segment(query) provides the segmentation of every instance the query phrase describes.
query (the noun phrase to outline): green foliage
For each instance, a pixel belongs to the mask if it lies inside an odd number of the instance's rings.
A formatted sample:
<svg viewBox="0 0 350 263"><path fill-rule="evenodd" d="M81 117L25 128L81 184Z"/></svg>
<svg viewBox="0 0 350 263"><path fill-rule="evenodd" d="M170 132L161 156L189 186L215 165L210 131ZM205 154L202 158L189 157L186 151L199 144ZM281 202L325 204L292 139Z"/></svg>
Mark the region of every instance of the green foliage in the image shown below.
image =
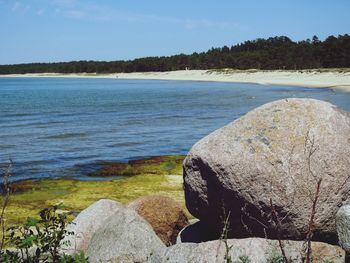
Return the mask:
<svg viewBox="0 0 350 263"><path fill-rule="evenodd" d="M282 255L278 255L274 254L269 258L268 257L267 263L284 263L284 260Z"/></svg>
<svg viewBox="0 0 350 263"><path fill-rule="evenodd" d="M40 219L34 218L27 218L27 221L21 226L15 226L8 229L7 241L16 248L12 252L11 250L1 251L0 254L1 262L24 262L28 263L47 262L58 263L88 262L83 253L71 256L60 253L60 248L69 245L69 241L63 241L66 236L75 234L72 232L67 232L66 227L68 222L66 213L59 211L62 209L61 205L57 205L41 210L39 214Z"/></svg>
<svg viewBox="0 0 350 263"><path fill-rule="evenodd" d="M224 212L223 226L223 230L220 239L221 240L224 242L225 248L225 255L224 257L225 263L233 263L233 261L229 253L231 250L233 246L229 246L227 241L228 237L229 230L229 222L230 212L226 217L226 213L224 209L223 214Z"/></svg>
<svg viewBox="0 0 350 263"><path fill-rule="evenodd" d="M251 262L250 258L246 255L241 255L240 257L239 255L239 260L233 263L251 263Z"/></svg>
<svg viewBox="0 0 350 263"><path fill-rule="evenodd" d="M334 261L330 259L324 259L323 258L322 263L334 263Z"/></svg>
<svg viewBox="0 0 350 263"><path fill-rule="evenodd" d="M60 263L89 263L89 262L84 253L84 252L80 251L82 252L72 255L63 255L59 262Z"/></svg>
<svg viewBox="0 0 350 263"><path fill-rule="evenodd" d="M294 70L318 68L346 68L350 67L350 36L347 34L336 37L331 35L322 42L315 36L306 40L295 42L285 36L278 36L265 39L260 38L252 41L247 41L230 47L226 46L222 48L213 48L205 52L188 55L182 54L166 57L148 57L127 61L113 61L109 62L85 61L79 61L55 63L34 63L28 64L6 65L0 66L0 74L49 73L85 73L89 74L96 73L100 74L122 72L138 72L161 71L183 70L188 67L191 69L220 69L224 68L247 69L264 69L268 70L277 69L290 69Z"/></svg>
<svg viewBox="0 0 350 263"><path fill-rule="evenodd" d="M5 221L5 213L7 209L10 200L11 188L10 178L12 174L11 171L12 164L12 160L10 158L9 163L7 169L3 175L2 177L2 181L0 184L1 206L0 204L0 231L1 235L0 242L0 251L2 251L4 247L5 243L5 228L6 230Z"/></svg>

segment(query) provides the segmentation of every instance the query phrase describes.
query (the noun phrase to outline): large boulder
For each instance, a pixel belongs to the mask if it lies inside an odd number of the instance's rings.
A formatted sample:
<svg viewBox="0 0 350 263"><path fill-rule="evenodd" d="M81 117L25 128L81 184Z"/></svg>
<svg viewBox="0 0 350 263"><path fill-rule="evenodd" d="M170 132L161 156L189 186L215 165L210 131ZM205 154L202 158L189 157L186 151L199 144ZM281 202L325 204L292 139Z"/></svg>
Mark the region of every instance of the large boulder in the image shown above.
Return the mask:
<svg viewBox="0 0 350 263"><path fill-rule="evenodd" d="M339 244L341 245L343 249L350 253L350 205L343 205L338 211L336 215L336 222L337 232L339 240Z"/></svg>
<svg viewBox="0 0 350 263"><path fill-rule="evenodd" d="M176 239L179 232L189 223L186 215L183 210L177 202L172 199L168 197L160 196L149 196L145 197L142 197L130 203L128 206L133 209L150 224L159 238L168 246L176 243Z"/></svg>
<svg viewBox="0 0 350 263"><path fill-rule="evenodd" d="M248 238L244 239L229 239L226 244L221 240L210 241L197 244L193 243L182 243L169 247L164 253L160 261L154 260L150 262L183 263L188 263L193 262L200 263L223 262L228 262L225 258L226 252L233 262L250 262L255 263L278 262L283 262L278 241L259 238ZM319 242L312 242L312 262L317 263L331 262L336 263L344 263L345 257L345 251L339 247ZM283 243L286 253L290 263L303 263L305 254L303 241L291 241L285 240ZM251 261L244 261L244 257Z"/></svg>
<svg viewBox="0 0 350 263"><path fill-rule="evenodd" d="M129 208L124 208L119 210L107 219L101 227L96 231L91 240L86 254L89 258L89 262L94 263L108 262L113 263L121 262L125 263L142 262L147 262L152 257L157 262L162 262L158 260L166 247L154 232L151 226L133 210Z"/></svg>
<svg viewBox="0 0 350 263"><path fill-rule="evenodd" d="M194 145L184 161L184 188L187 207L191 214L205 222L208 227L218 227L229 216L231 232L238 236L268 236L274 239L279 231L283 238L298 239L305 238L308 228L318 182L320 182L320 187L314 220L315 240L336 239L335 215L339 207L350 198L350 115L327 102L311 99L285 99L263 105L231 123L207 136ZM276 211L276 219L270 211Z"/></svg>
<svg viewBox="0 0 350 263"><path fill-rule="evenodd" d="M123 208L123 205L113 200L101 199L91 205L80 213L67 228L67 231L75 233L72 235L68 235L63 241L69 241L70 245L62 247L63 251L68 254L72 254L81 251L86 251L89 243L93 235L97 229L103 225L105 220L110 216L119 210Z"/></svg>

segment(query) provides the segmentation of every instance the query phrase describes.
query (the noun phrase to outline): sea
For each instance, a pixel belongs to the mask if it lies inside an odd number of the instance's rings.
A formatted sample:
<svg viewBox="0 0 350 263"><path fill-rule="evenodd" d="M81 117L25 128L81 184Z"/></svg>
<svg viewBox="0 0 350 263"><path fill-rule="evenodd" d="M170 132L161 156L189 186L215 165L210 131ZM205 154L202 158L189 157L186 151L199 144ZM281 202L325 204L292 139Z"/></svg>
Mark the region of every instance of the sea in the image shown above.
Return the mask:
<svg viewBox="0 0 350 263"><path fill-rule="evenodd" d="M229 123L255 108L270 101L286 98L313 98L331 102L346 111L350 111L350 93L334 90L330 88L311 88L232 83L183 81L135 80L75 78L17 78L0 78L0 167L2 175L12 160L12 180L71 177L80 180L86 180L89 173L96 170L106 162L125 162L131 160L163 155L185 155L196 142L213 131Z"/></svg>

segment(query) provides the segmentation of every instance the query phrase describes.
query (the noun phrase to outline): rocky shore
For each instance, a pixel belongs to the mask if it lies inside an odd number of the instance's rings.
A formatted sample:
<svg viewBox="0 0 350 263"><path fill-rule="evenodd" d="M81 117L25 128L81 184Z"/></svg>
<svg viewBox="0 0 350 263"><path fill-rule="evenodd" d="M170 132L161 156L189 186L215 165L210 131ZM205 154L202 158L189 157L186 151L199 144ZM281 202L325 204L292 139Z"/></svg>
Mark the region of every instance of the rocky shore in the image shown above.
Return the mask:
<svg viewBox="0 0 350 263"><path fill-rule="evenodd" d="M64 203L69 205L69 200L80 200L92 204L77 215L67 230L75 234L67 238L69 245L61 248L65 253L72 254L83 250L91 262L184 262L224 262L253 263L301 262L346 262L346 254L350 251L350 115L327 102L311 99L295 99L291 98L272 102L259 107L224 127L213 132L195 144L183 161L183 190L180 179L171 184L172 177L182 178L172 173L180 173L183 157L152 158L142 163L137 161L128 164L107 166L94 175L113 176L123 174L126 179L103 182L95 182L91 185L78 187ZM19 184L14 199L20 197L22 193L28 198L28 189L34 192L41 187L28 183ZM122 202L114 192L130 179L130 192L123 192L124 196L130 196ZM101 196L101 189L107 191ZM143 187L149 187L146 192ZM64 190L71 191L71 187Z"/></svg>
<svg viewBox="0 0 350 263"><path fill-rule="evenodd" d="M183 163L184 190L187 207L192 215L200 220L188 220L186 214L176 202L167 197L155 196L143 197L125 206L113 200L100 200L81 212L73 222L69 229L77 234L71 238L71 246L65 249L71 253L83 250L92 262L269 262L345 262L345 253L349 252L350 222L349 202L350 198L350 116L329 103L311 99L286 99L263 105L228 125L212 133L193 146Z"/></svg>

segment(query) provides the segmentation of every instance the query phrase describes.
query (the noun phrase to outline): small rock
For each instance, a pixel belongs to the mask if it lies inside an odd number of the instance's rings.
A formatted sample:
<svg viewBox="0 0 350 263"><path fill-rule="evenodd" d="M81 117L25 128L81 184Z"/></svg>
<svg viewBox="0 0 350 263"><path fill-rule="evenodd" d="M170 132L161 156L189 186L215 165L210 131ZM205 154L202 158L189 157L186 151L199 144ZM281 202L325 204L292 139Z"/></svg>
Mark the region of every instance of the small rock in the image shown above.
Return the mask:
<svg viewBox="0 0 350 263"><path fill-rule="evenodd" d="M167 245L171 245L176 243L176 239L180 230L187 226L189 222L185 213L177 202L172 199L168 197L158 196L150 196L146 197L142 197L130 203L128 206L133 209L150 224L155 232L162 241Z"/></svg>
<svg viewBox="0 0 350 263"><path fill-rule="evenodd" d="M343 249L350 253L350 205L343 205L338 211L336 215L336 223L337 231L339 242Z"/></svg>
<svg viewBox="0 0 350 263"><path fill-rule="evenodd" d="M89 243L93 235L98 228L103 225L105 220L110 216L123 207L123 205L113 200L102 199L94 203L84 210L79 213L72 223L67 226L67 231L74 232L74 235L70 235L65 238L64 241L69 241L71 244L62 248L63 251L68 254L72 254L77 252L82 251L86 252Z"/></svg>
<svg viewBox="0 0 350 263"><path fill-rule="evenodd" d="M151 226L133 210L128 208L120 209L106 220L100 228L94 234L88 247L87 254L90 263L119 262L127 263L140 262L146 262L152 258L156 262L161 262L159 258L164 252L163 251L166 247L154 232Z"/></svg>

